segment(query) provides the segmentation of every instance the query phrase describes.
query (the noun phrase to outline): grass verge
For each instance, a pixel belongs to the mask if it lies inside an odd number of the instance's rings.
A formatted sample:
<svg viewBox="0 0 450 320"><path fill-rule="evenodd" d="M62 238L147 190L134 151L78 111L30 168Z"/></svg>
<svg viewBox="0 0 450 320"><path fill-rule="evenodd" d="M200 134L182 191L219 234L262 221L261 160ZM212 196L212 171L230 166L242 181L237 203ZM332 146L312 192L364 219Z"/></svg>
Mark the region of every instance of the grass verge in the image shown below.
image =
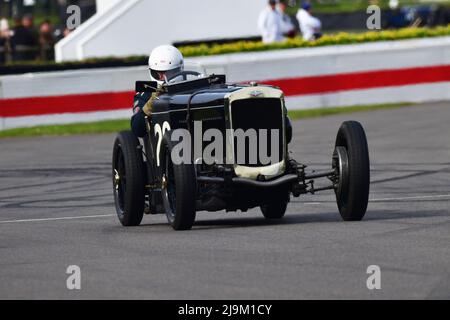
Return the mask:
<svg viewBox="0 0 450 320"><path fill-rule="evenodd" d="M10 130L0 131L0 138L21 137L46 136L61 136L70 135L93 134L112 133L124 130L128 130L130 127L130 122L129 118L124 120L115 120L87 123L80 123L64 125L55 125L41 126L26 128L8 129ZM395 104L373 105L362 106L340 107L321 109L301 110L289 111L289 115L292 120L297 120L301 119L314 118L339 114L343 114L377 110L399 108L413 105L411 104Z"/></svg>
<svg viewBox="0 0 450 320"><path fill-rule="evenodd" d="M130 119L126 120L115 120L86 123L79 123L64 125L51 125L12 129L0 131L0 138L13 137L49 136L79 135L84 134L94 134L109 133L124 130L130 127Z"/></svg>

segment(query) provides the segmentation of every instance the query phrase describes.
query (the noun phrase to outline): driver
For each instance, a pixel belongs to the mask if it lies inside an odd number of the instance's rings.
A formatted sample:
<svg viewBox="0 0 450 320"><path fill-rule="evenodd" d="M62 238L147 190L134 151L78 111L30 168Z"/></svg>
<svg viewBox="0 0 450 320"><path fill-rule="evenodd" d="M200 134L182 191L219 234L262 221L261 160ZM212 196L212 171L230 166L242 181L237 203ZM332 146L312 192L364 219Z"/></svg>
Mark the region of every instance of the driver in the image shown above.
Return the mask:
<svg viewBox="0 0 450 320"><path fill-rule="evenodd" d="M133 116L131 120L131 124L132 130L137 137L144 137L146 133L145 122L145 116L151 116L154 102L162 92L161 89L162 84L167 83L172 78L184 70L184 57L178 49L170 45L163 45L156 48L151 52L148 63L151 80L158 83L158 90L153 93L144 92L136 94L134 99Z"/></svg>

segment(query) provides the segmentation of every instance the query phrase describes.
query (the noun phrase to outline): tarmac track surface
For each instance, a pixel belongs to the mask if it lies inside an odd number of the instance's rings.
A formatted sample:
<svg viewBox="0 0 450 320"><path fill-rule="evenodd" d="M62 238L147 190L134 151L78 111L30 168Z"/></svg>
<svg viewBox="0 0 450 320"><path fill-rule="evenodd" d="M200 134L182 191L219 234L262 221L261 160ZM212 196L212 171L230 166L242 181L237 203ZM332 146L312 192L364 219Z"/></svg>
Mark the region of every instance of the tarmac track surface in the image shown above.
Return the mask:
<svg viewBox="0 0 450 320"><path fill-rule="evenodd" d="M405 108L337 116L294 122L294 139L291 149L295 158L315 169L328 169L336 133L342 121L352 119L362 122L367 131L372 163L372 182L369 208L364 222L346 223L341 221L333 194L329 192L292 200L285 219L277 223L265 221L258 209L243 213L200 213L192 232L173 232L164 216L145 216L141 227L122 228L114 214L110 162L114 135L5 139L0 141L0 299L325 299L450 298L450 104L436 103ZM81 290L69 291L66 287L66 267L77 264L81 269ZM381 290L367 290L367 267L376 264L381 268Z"/></svg>

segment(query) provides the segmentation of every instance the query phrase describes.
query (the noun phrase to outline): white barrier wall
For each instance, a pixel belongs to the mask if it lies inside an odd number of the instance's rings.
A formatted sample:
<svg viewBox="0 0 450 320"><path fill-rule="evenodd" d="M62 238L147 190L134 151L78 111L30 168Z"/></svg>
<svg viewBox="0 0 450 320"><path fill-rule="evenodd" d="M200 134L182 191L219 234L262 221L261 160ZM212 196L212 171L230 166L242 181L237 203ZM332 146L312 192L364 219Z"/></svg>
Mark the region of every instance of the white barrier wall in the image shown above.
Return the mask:
<svg viewBox="0 0 450 320"><path fill-rule="evenodd" d="M267 0L170 0L127 0L117 1L112 5L103 3L111 0L101 0L99 4L100 11L66 38L57 43L55 50L57 61L79 60L91 57L146 55L155 47L159 45L183 41L228 38L238 38L258 35L257 22L259 14L267 4Z"/></svg>
<svg viewBox="0 0 450 320"><path fill-rule="evenodd" d="M64 124L78 122L86 122L99 120L122 119L132 116L131 110L133 103L133 92L136 80L148 80L148 67L128 67L120 68L96 69L60 72L34 73L0 77L0 130L19 127L54 124Z"/></svg>
<svg viewBox="0 0 450 320"><path fill-rule="evenodd" d="M287 94L288 106L292 109L343 106L366 104L450 100L450 68L450 37L371 43L356 45L332 46L303 49L296 49L205 57L196 58L195 61L205 66L209 72L226 74L230 82L261 81L283 86L308 85L308 80L320 89L315 92L304 92L300 89L292 94ZM367 86L359 87L350 83L348 87L327 90L327 82L347 83L351 81L368 82ZM344 75L361 73L361 79L349 79ZM377 79L380 75L375 72L384 72L381 76L388 79ZM400 71L415 68L420 69L407 72ZM295 81L304 77L304 81ZM289 81L274 81L280 79ZM380 83L370 83L380 80ZM433 67L439 67L435 71Z"/></svg>
<svg viewBox="0 0 450 320"><path fill-rule="evenodd" d="M225 73L230 81L235 82L268 79L281 79L314 76L330 75L379 70L384 70L441 65L450 63L450 37L367 43L355 45L343 45L268 51L209 56L194 58L190 60L200 64L207 68L208 72Z"/></svg>
<svg viewBox="0 0 450 320"><path fill-rule="evenodd" d="M116 68L94 69L58 72L36 73L32 73L21 75L13 75L0 77L0 99L28 98L33 97L48 97L100 93L107 93L133 91L136 80L148 80L148 69L145 67L126 67L124 68Z"/></svg>
<svg viewBox="0 0 450 320"><path fill-rule="evenodd" d="M316 48L283 50L266 52L232 54L218 56L193 58L186 61L203 64L209 73L226 74L230 82L242 82L255 81L280 86L286 95L288 109L297 109L404 102L422 102L450 100L450 37L438 38ZM105 69L44 73L0 77L0 129L41 124L87 121L129 117L131 112L134 84L135 80L144 80L148 78L147 66L140 67Z"/></svg>
<svg viewBox="0 0 450 320"><path fill-rule="evenodd" d="M102 13L106 11L112 7L113 6L114 6L122 0L96 0L96 7L97 13Z"/></svg>

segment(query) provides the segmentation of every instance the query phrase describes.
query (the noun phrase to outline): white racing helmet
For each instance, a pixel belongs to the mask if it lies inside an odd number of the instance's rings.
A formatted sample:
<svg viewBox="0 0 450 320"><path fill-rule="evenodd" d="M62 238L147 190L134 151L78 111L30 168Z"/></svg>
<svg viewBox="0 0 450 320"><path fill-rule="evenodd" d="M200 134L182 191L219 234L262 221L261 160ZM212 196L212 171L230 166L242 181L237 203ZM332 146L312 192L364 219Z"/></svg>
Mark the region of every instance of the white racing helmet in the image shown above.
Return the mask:
<svg viewBox="0 0 450 320"><path fill-rule="evenodd" d="M179 50L173 46L169 45L163 45L154 49L150 55L148 64L149 64L150 77L154 81L158 82L158 84L162 84L170 79L184 70L184 60L183 56Z"/></svg>

